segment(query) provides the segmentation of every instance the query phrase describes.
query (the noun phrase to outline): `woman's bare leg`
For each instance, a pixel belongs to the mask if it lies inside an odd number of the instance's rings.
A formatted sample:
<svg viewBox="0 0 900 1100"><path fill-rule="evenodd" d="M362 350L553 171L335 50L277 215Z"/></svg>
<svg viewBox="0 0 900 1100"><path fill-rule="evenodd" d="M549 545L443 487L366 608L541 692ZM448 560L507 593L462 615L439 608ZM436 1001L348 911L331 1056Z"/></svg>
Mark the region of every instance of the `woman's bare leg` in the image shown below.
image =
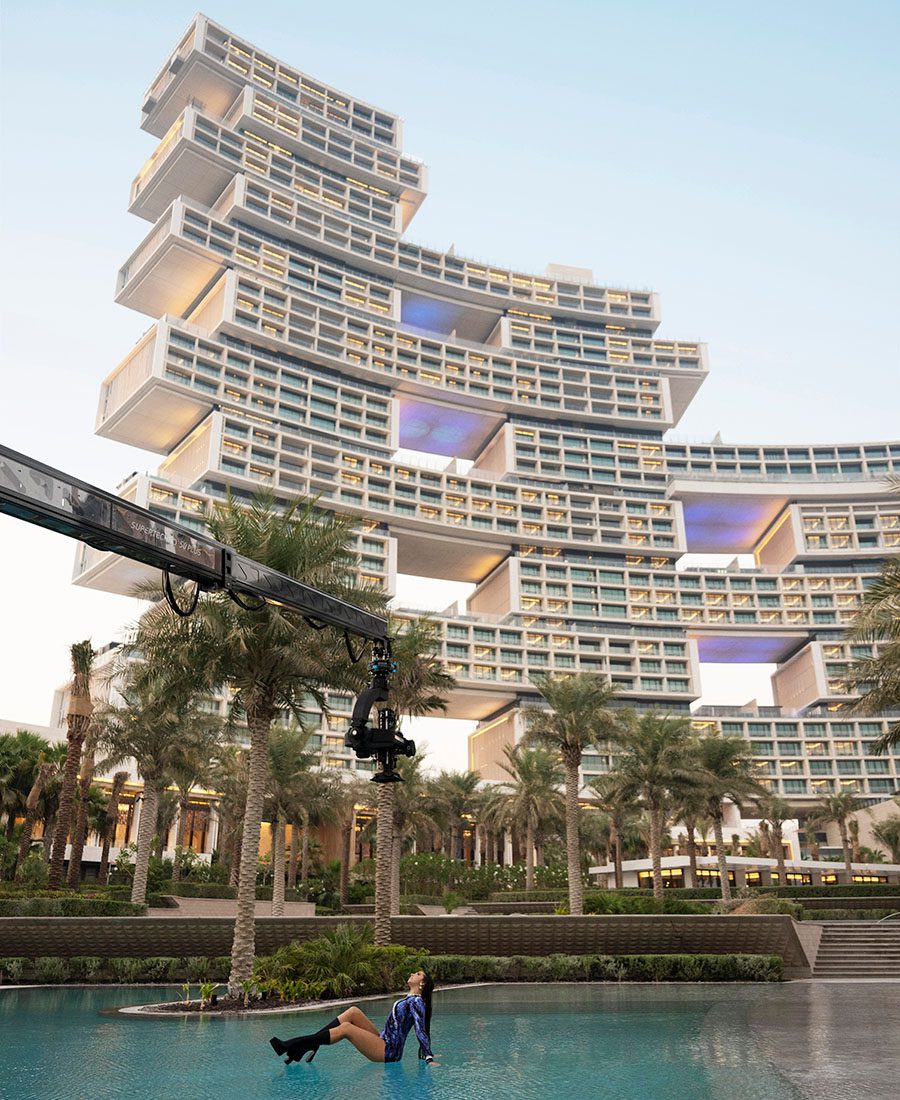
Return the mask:
<svg viewBox="0 0 900 1100"><path fill-rule="evenodd" d="M355 1048L371 1061L384 1063L385 1057L385 1043L379 1036L364 1028L348 1022L341 1022L337 1028L332 1028L329 1032L330 1043L333 1044L343 1039L350 1041Z"/></svg>
<svg viewBox="0 0 900 1100"><path fill-rule="evenodd" d="M338 1015L337 1019L342 1023L350 1023L367 1030L376 1035L380 1034L378 1028L365 1014L358 1006L352 1006Z"/></svg>

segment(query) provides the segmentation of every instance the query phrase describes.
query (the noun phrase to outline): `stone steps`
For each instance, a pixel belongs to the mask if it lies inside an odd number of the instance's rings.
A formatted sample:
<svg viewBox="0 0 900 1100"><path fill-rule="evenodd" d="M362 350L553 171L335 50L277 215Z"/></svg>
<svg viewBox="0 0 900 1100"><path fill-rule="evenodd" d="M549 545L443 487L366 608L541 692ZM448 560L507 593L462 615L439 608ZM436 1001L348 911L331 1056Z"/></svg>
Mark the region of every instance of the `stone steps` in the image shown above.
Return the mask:
<svg viewBox="0 0 900 1100"><path fill-rule="evenodd" d="M822 978L900 978L900 921L880 924L875 922L854 922L849 928L845 922L822 922L823 929L812 976Z"/></svg>

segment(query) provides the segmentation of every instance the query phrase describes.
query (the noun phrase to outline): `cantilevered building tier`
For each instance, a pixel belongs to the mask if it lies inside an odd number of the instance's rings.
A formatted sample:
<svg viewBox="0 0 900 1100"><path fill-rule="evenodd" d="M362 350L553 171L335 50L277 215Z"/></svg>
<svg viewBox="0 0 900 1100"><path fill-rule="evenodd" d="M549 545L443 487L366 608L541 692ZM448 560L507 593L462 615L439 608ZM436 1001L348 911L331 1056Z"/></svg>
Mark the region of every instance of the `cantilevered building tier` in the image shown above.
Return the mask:
<svg viewBox="0 0 900 1100"><path fill-rule="evenodd" d="M427 192L427 169L404 151L398 117L317 80L198 15L145 95L142 126L160 142L132 184L129 208L150 226L119 272L116 300L153 318L150 329L102 383L97 432L163 455L157 474L131 477L120 491L129 499L199 529L209 502L266 488L284 500L303 493L360 518L358 549L364 575L394 594L397 573L473 583L467 604L441 613L443 658L458 682L448 715L481 721L470 742L471 765L491 777L504 747L521 734L521 705L537 698L530 679L537 673L598 672L637 707L687 714L701 695L704 662L772 663L775 707L694 711L697 729L746 735L772 789L798 803L841 788L874 798L888 796L898 783L898 757L874 757L869 749L886 722L847 717L846 666L867 649L844 640L865 586L900 545L900 503L885 494L885 475L900 471L900 443L771 446L679 445L666 440L708 374L705 346L695 341L659 337L659 303L654 293L597 285L587 270L551 265L542 273L521 272L418 246L403 236ZM134 563L84 548L76 565L76 583L127 592L138 578ZM723 569L683 569L680 559L688 552L728 555ZM322 727L327 760L352 765L337 737ZM600 748L583 759L586 776L610 765Z"/></svg>

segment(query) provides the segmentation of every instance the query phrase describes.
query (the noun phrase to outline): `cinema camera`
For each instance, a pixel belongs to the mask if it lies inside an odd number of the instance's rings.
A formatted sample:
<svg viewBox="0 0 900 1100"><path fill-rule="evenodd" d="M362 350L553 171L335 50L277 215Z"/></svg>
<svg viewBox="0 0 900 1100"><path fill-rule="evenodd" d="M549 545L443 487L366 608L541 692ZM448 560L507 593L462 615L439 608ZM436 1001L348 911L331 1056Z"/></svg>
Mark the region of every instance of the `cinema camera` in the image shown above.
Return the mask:
<svg viewBox="0 0 900 1100"><path fill-rule="evenodd" d="M390 707L379 707L377 726L369 725L369 717L373 707L389 699L389 677L398 669L391 656L390 640L386 642L375 641L370 665L371 683L359 696L353 710L349 729L345 737L345 745L361 759L375 757L380 768L371 779L375 782L386 783L403 781L396 769L398 756L414 756L416 751L414 742L403 737L397 728L398 716Z"/></svg>

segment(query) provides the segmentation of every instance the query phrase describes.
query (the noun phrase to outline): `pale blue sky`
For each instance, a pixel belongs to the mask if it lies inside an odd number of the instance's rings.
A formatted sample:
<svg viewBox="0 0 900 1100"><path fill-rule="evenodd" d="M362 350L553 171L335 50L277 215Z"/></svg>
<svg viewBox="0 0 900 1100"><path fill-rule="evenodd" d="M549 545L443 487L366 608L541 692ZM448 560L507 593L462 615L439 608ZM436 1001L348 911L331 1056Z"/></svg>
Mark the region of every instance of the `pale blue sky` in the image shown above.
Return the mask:
<svg viewBox="0 0 900 1100"><path fill-rule="evenodd" d="M601 283L652 288L662 294L663 336L707 341L712 374L677 430L678 437L770 442L882 439L900 436L900 381L895 318L898 287L898 65L900 2L687 3L527 2L430 4L349 2L343 5L215 3L205 13L302 70L403 116L406 150L430 165L430 196L408 232L411 239L526 270L542 270L548 260L592 268ZM99 383L151 321L112 303L115 272L148 227L125 212L129 183L156 143L138 127L142 94L197 9L190 3L48 3L5 0L2 11L2 279L0 435L5 442L107 487L159 460L92 436ZM0 716L46 722L52 686L65 676L65 645L88 632L100 643L128 613L128 601L72 590L67 584L74 545L0 517L0 552L5 576L21 579L5 597L5 682L0 685ZM46 593L37 610L29 610L25 590L35 583Z"/></svg>

